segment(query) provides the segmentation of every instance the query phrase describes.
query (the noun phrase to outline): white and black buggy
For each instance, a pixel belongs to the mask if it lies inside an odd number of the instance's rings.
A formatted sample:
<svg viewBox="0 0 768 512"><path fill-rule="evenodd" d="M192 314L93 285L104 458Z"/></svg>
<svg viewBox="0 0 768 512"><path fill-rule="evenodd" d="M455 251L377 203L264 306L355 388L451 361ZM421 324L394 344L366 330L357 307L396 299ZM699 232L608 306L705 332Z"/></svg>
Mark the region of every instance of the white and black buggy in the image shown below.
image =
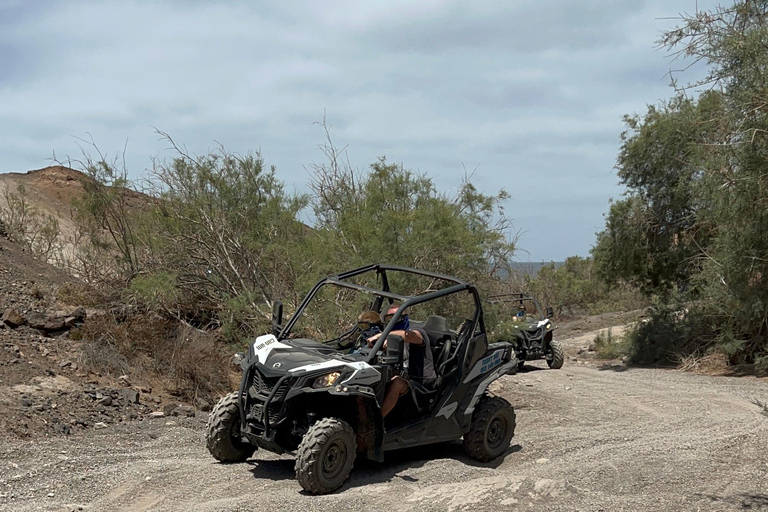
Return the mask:
<svg viewBox="0 0 768 512"><path fill-rule="evenodd" d="M517 362L511 343L488 343L479 293L474 286L455 277L411 268L387 265L371 265L322 279L313 287L288 321L282 323L282 303L276 302L273 311L273 333L255 338L241 362L243 373L240 389L224 397L214 408L209 418L206 440L210 453L221 462L244 462L259 448L278 453L296 454L295 476L305 490L314 494L329 493L343 486L358 455L382 462L386 451L461 439L469 457L486 462L507 453L515 428L515 412L507 400L489 395L487 388L494 380L517 369ZM402 338L388 334L407 313L411 327L420 327L427 335L426 343L433 356L436 379L429 388L413 382L384 422L380 406L392 376L407 376L408 359ZM382 335L373 347L368 348L355 321L361 311L385 312L393 303L401 306L382 329ZM402 293L401 289L414 289L422 292Z"/></svg>

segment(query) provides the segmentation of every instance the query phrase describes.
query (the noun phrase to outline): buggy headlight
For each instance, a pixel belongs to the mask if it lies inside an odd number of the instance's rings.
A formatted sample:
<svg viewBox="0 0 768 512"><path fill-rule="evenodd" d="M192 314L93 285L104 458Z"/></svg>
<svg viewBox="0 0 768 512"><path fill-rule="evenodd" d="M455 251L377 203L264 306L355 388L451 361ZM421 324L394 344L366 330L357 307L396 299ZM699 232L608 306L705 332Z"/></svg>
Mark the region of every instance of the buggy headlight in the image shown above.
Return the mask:
<svg viewBox="0 0 768 512"><path fill-rule="evenodd" d="M548 330L551 329L551 323L547 323L546 325L546 329Z"/></svg>
<svg viewBox="0 0 768 512"><path fill-rule="evenodd" d="M314 379L312 387L317 389L320 388L324 388L333 386L339 378L341 374L338 370L321 376Z"/></svg>

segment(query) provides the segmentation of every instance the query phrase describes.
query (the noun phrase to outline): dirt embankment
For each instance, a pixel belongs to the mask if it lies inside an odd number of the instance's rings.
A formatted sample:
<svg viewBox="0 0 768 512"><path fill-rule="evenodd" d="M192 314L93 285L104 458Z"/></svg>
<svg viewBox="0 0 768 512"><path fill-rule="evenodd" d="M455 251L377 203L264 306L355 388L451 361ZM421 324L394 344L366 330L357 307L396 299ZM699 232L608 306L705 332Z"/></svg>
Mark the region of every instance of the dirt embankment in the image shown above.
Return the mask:
<svg viewBox="0 0 768 512"><path fill-rule="evenodd" d="M358 461L347 484L334 495L306 496L293 478L293 458L259 451L246 464L218 465L206 451L203 442L205 413L199 412L193 417L155 418L120 423L82 435L54 436L23 441L0 438L0 508L6 510L91 510L234 511L257 510L419 510L447 512L463 510L647 510L670 511L711 510L768 510L768 416L754 399L768 400L768 380L751 377L710 377L672 370L628 368L581 357L595 332L564 340L569 357L562 371L547 370L544 361L529 363L523 372L499 380L492 391L508 399L517 409L518 428L510 449L501 459L485 464L474 463L463 454L460 442L390 453L383 464Z"/></svg>

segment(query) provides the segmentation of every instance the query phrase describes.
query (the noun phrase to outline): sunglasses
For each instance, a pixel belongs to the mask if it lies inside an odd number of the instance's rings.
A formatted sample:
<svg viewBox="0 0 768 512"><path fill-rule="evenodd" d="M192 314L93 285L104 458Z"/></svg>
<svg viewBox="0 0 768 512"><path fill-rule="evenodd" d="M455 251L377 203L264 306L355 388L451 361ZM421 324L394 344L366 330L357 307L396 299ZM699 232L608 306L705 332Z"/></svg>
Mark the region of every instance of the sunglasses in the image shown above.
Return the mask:
<svg viewBox="0 0 768 512"><path fill-rule="evenodd" d="M394 314L386 313L383 317L384 322L387 323L393 318ZM403 318L407 317L407 313L403 313L400 318L403 319Z"/></svg>

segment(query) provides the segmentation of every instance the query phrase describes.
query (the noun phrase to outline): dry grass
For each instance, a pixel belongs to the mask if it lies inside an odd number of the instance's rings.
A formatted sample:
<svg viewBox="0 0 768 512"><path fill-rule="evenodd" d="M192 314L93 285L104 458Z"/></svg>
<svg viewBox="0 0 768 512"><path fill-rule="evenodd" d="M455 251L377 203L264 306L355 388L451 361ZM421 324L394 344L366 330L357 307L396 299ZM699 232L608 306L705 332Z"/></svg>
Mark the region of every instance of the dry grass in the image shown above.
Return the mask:
<svg viewBox="0 0 768 512"><path fill-rule="evenodd" d="M201 331L187 325L153 315L144 314L132 316L122 321L113 315L103 314L87 320L77 335L83 340L81 359L83 368L94 373L116 376L129 373L136 376L163 382L168 391L183 398L213 397L229 390L228 353L213 333Z"/></svg>
<svg viewBox="0 0 768 512"><path fill-rule="evenodd" d="M680 362L676 368L682 371L687 371L712 375L721 375L727 373L730 369L728 357L725 354L714 352L704 355L698 353L682 356L678 356Z"/></svg>
<svg viewBox="0 0 768 512"><path fill-rule="evenodd" d="M751 401L754 405L758 406L761 410L761 414L762 414L767 417L768 417L768 402L764 402L760 400L755 397L753 397Z"/></svg>

